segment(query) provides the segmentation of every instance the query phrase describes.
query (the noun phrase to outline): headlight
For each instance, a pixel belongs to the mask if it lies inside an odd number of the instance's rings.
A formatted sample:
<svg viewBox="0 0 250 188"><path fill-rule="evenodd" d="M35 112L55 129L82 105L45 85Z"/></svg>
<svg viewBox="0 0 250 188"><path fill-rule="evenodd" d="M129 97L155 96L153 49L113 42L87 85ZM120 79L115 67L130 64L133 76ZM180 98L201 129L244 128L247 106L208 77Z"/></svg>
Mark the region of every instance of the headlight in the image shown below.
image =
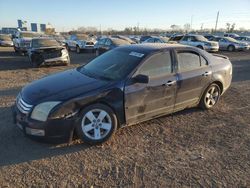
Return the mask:
<svg viewBox="0 0 250 188"><path fill-rule="evenodd" d="M48 116L50 112L54 107L60 103L59 101L54 101L52 102L46 102L39 104L36 106L35 107L32 112L31 117L32 119L42 121L46 121Z"/></svg>

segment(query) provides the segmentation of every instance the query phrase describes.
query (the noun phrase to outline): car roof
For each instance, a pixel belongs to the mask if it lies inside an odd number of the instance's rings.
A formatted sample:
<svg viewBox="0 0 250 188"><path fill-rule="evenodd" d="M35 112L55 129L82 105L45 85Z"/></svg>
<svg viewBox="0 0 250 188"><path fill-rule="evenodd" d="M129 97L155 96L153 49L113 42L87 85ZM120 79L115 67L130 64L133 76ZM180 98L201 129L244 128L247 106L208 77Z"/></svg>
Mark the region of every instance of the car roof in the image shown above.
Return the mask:
<svg viewBox="0 0 250 188"><path fill-rule="evenodd" d="M142 53L149 53L153 52L162 51L167 49L180 48L185 48L194 49L194 47L179 44L175 44L159 43L144 43L140 44L128 45L119 47L119 49L123 49L126 50L134 51Z"/></svg>

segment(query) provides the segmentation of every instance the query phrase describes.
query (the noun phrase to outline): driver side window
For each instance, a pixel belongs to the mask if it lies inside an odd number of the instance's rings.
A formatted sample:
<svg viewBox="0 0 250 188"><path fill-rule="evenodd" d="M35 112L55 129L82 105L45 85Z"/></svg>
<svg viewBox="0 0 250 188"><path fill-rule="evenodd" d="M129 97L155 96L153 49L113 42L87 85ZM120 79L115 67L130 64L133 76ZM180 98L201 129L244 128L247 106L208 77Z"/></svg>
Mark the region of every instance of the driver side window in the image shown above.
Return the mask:
<svg viewBox="0 0 250 188"><path fill-rule="evenodd" d="M151 78L159 77L173 73L172 72L172 67L171 56L169 51L161 53L160 53L153 55L146 60L141 67L138 72L138 74L146 75L150 77Z"/></svg>

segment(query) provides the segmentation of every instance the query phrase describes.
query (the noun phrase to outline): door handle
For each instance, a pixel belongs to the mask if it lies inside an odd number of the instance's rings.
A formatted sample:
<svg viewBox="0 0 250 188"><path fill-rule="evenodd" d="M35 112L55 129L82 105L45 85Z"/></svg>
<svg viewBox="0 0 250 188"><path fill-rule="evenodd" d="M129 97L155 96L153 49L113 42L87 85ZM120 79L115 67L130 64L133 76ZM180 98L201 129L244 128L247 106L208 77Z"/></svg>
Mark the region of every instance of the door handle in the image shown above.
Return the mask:
<svg viewBox="0 0 250 188"><path fill-rule="evenodd" d="M174 81L169 81L165 84L163 85L169 86L169 87L175 84L176 83L175 79Z"/></svg>
<svg viewBox="0 0 250 188"><path fill-rule="evenodd" d="M203 76L208 76L212 73L210 72L206 72L201 75Z"/></svg>

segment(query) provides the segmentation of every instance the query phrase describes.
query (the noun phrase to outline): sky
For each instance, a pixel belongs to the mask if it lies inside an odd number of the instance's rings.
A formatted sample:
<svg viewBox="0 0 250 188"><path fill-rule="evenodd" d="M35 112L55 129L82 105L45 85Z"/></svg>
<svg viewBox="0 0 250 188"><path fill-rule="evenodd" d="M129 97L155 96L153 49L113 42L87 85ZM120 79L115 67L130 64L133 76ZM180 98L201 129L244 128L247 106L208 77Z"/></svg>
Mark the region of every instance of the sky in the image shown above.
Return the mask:
<svg viewBox="0 0 250 188"><path fill-rule="evenodd" d="M225 28L227 22L232 23L236 23L236 28L244 27L246 29L250 29L250 0L170 0L87 0L4 0L0 0L0 27L17 27L17 19L27 20L28 24L32 23L49 23L56 28L57 31L67 31L81 27L85 27L89 26L103 29L114 28L112 29L122 30L126 27L131 27L139 25L140 28L151 28L170 29L170 26L174 24L182 26L187 23L191 24L192 19L192 29L199 29L203 24L203 28L214 28L215 26L216 16L218 11L220 12L218 26L218 28Z"/></svg>

